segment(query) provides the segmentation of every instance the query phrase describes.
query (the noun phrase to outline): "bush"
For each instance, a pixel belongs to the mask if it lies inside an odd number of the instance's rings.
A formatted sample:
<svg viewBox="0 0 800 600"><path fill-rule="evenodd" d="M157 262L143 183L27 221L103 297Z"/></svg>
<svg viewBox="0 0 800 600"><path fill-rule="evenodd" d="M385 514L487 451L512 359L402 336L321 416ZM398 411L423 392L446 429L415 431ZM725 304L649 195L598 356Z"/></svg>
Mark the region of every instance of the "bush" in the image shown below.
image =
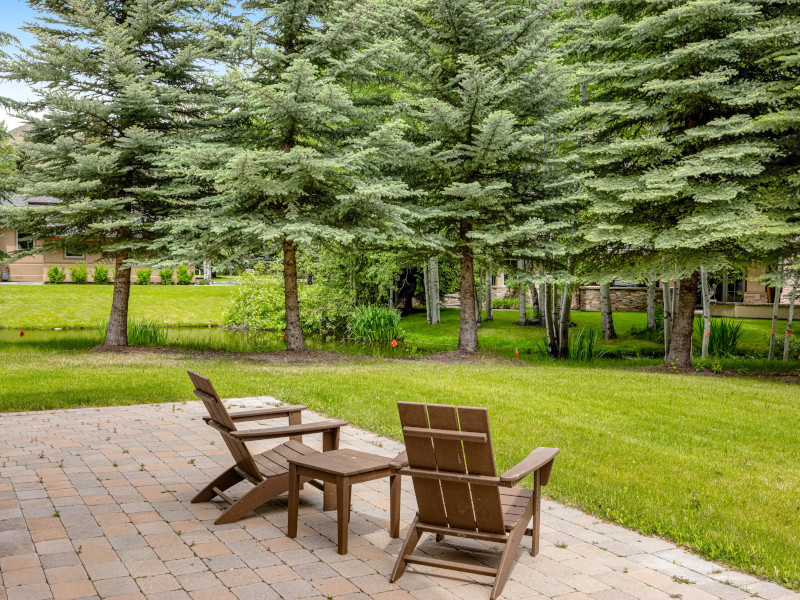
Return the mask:
<svg viewBox="0 0 800 600"><path fill-rule="evenodd" d="M284 295L283 279L275 273L267 275L244 273L233 300L224 317L226 324L243 326L258 330L281 331L285 329ZM304 333L315 333L340 331L344 328L352 306L346 293L338 289L327 286L322 283L309 284L299 281L298 288L301 326Z"/></svg>
<svg viewBox="0 0 800 600"><path fill-rule="evenodd" d="M173 270L170 268L165 268L160 270L159 271L159 276L161 280L161 285L173 285L172 275L173 277Z"/></svg>
<svg viewBox="0 0 800 600"><path fill-rule="evenodd" d="M100 263L96 264L94 269L93 280L95 284L104 284L108 283L110 278L109 269Z"/></svg>
<svg viewBox="0 0 800 600"><path fill-rule="evenodd" d="M50 283L55 284L62 284L66 277L66 271L56 265L54 265L48 270L47 275Z"/></svg>
<svg viewBox="0 0 800 600"><path fill-rule="evenodd" d="M400 325L401 314L395 309L382 306L356 306L348 317L348 333L354 339L364 342L389 342L403 337L403 331Z"/></svg>
<svg viewBox="0 0 800 600"><path fill-rule="evenodd" d="M145 268L137 271L136 273L137 279L137 283L140 285L150 285L150 279L152 272L152 268Z"/></svg>
<svg viewBox="0 0 800 600"><path fill-rule="evenodd" d="M516 298L510 297L508 298L496 298L492 300L492 308L499 309L510 309L519 308L519 300Z"/></svg>
<svg viewBox="0 0 800 600"><path fill-rule="evenodd" d="M87 265L84 263L77 263L69 268L70 272L71 279L73 283L85 284L88 280L88 276Z"/></svg>
<svg viewBox="0 0 800 600"><path fill-rule="evenodd" d="M723 357L734 355L740 340L743 334L743 323L734 319L720 318L712 318L711 323L709 339L709 355ZM704 334L704 324L702 318L695 318L693 325L694 332L701 341Z"/></svg>
<svg viewBox="0 0 800 600"><path fill-rule="evenodd" d="M190 285L192 278L192 274L186 266L182 264L177 267L176 273L177 283L179 285Z"/></svg>

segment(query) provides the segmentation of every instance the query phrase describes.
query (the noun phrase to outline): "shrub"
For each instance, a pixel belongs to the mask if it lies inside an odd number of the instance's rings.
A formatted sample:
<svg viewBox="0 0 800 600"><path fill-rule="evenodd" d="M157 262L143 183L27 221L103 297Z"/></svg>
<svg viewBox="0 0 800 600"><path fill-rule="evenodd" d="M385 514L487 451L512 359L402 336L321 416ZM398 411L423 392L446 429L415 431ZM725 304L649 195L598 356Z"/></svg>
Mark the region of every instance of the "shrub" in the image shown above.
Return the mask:
<svg viewBox="0 0 800 600"><path fill-rule="evenodd" d="M72 282L75 283L85 284L88 280L88 276L87 265L84 263L77 263L69 268Z"/></svg>
<svg viewBox="0 0 800 600"><path fill-rule="evenodd" d="M104 284L108 283L110 276L109 269L103 265L99 263L95 265L93 276L93 280L95 284Z"/></svg>
<svg viewBox="0 0 800 600"><path fill-rule="evenodd" d="M150 279L152 272L152 268L139 269L136 273L137 277L137 283L140 285L150 285Z"/></svg>
<svg viewBox="0 0 800 600"><path fill-rule="evenodd" d="M400 325L400 313L395 309L382 306L356 306L348 317L348 332L351 337L362 342L388 342L402 337L403 331Z"/></svg>
<svg viewBox="0 0 800 600"><path fill-rule="evenodd" d="M186 266L182 264L177 267L176 274L177 281L178 285L190 285L192 278L192 274Z"/></svg>
<svg viewBox="0 0 800 600"><path fill-rule="evenodd" d="M243 273L241 280L242 284L238 287L233 301L228 308L224 318L227 325L239 325L258 330L281 331L285 328L284 296L283 279L276 274L257 274ZM321 283L310 284L300 281L298 285L301 327L304 333L315 333L339 331L343 329L352 306L348 296L341 290L327 286Z"/></svg>
<svg viewBox="0 0 800 600"><path fill-rule="evenodd" d="M569 356L570 360L584 362L589 362L601 358L606 354L607 350L597 344L599 337L598 333L591 328L587 329L582 329L572 336L569 342Z"/></svg>
<svg viewBox="0 0 800 600"><path fill-rule="evenodd" d="M66 271L56 265L54 265L48 270L47 275L50 283L55 284L62 284L66 277Z"/></svg>
<svg viewBox="0 0 800 600"><path fill-rule="evenodd" d="M743 334L743 322L732 319L722 318L712 318L709 336L709 355L722 357L734 355L740 340ZM704 324L702 318L695 318L693 325L694 332L701 341L704 334Z"/></svg>
<svg viewBox="0 0 800 600"><path fill-rule="evenodd" d="M173 277L173 270L170 268L165 268L160 270L159 271L159 276L161 280L161 284L166 285L173 285L172 275Z"/></svg>
<svg viewBox="0 0 800 600"><path fill-rule="evenodd" d="M518 299L510 297L508 298L496 298L492 300L492 308L501 309L510 309L519 308Z"/></svg>

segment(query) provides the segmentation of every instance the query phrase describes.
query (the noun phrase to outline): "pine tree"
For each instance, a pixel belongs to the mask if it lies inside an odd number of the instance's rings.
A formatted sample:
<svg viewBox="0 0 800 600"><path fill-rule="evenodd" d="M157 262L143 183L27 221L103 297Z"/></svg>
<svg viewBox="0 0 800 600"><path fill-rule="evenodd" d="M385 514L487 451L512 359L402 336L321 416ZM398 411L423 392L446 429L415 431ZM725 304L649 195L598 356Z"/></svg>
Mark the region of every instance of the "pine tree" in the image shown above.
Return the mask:
<svg viewBox="0 0 800 600"><path fill-rule="evenodd" d="M38 95L30 102L11 103L13 108L33 126L19 147L24 156L26 188L27 193L57 197L62 203L33 209L5 209L0 217L9 226L32 233L42 242L35 249L43 253L65 245L86 252L96 252L115 261L115 283L106 346L127 345L127 312L132 264L155 259L150 246L160 234L152 225L170 214L173 206L156 192L169 182L164 172L157 167L158 158L184 129L201 117L198 99L208 92L203 61L214 56L213 38L206 37L209 1L203 0L78 0L74 2L28 1L40 15L36 22L25 27L37 42L0 62L0 74L3 79L26 82ZM213 7L223 9L222 2Z"/></svg>
<svg viewBox="0 0 800 600"><path fill-rule="evenodd" d="M473 352L478 349L477 326L475 256L508 253L508 229L520 222L518 208L526 203L526 184L542 161L541 129L537 123L550 107L552 93L543 61L548 39L546 35L547 13L537 3L488 0L423 0L402 5L393 21L398 43L399 101L408 124L406 139L414 144L415 150L408 149L409 180L426 194L421 203L425 224L423 231L442 236L445 246L461 259L459 351Z"/></svg>
<svg viewBox="0 0 800 600"><path fill-rule="evenodd" d="M369 145L370 132L389 141L396 135L390 127L378 133L383 93L373 82L383 54L374 34L380 23L380 4L350 1L249 0L245 2L246 20L238 44L238 64L221 82L227 96L225 104L230 114L215 124L214 129L172 155L171 170L185 182L189 194L201 195L187 215L172 222L172 235L179 251L188 254L216 245L237 249L242 255L272 249L282 255L287 347L291 352L305 349L300 323L296 258L299 247L321 244L351 248L358 244L378 245L391 234L406 231L403 212L395 203L408 194L404 185L381 175L377 151Z"/></svg>
<svg viewBox="0 0 800 600"><path fill-rule="evenodd" d="M674 269L679 277L677 309L673 316L672 341L666 361L685 366L691 362L693 320L701 264L712 270L752 260L758 255L756 237L770 230L785 229L786 221L770 213L763 191L785 189L773 168L784 151L775 136L764 136L764 118L795 106L796 93L787 91L792 74L797 81L796 67L769 60L781 47L796 45L796 4L788 1L681 0L651 1L579 0L571 6L571 39L563 48L588 86L588 102L574 112L581 143L575 146L575 164L583 164L583 185L589 206L587 239L598 245L614 244L639 250L638 267L643 278L652 268L661 273ZM769 13L782 11L786 22L763 25ZM782 92L770 93L777 86Z"/></svg>
<svg viewBox="0 0 800 600"><path fill-rule="evenodd" d="M14 188L15 183L14 178L16 171L16 154L11 143L11 138L8 134L4 124L0 123L0 202L9 195Z"/></svg>

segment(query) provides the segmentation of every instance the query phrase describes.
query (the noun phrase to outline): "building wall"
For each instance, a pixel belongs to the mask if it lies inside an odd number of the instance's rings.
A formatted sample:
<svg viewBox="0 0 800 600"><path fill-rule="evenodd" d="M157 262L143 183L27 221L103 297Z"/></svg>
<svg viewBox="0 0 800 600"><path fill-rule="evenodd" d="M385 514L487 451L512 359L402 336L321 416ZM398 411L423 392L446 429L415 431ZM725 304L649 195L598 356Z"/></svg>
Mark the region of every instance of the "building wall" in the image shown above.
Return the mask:
<svg viewBox="0 0 800 600"><path fill-rule="evenodd" d="M8 273L8 282L49 282L47 272L54 265L64 269L67 277L65 281L72 282L69 267L79 263L86 263L89 274L89 282L91 282L95 264L100 263L111 269L114 265L112 259L104 259L98 254L88 254L81 257L67 257L63 249L59 251L33 255L25 257L10 263L0 264L0 282L4 271ZM16 250L16 232L8 230L0 230L0 251L10 253ZM152 283L160 283L161 279L158 275L158 271L154 270L149 278ZM136 271L145 267L143 266L134 266L131 271L131 281L137 281Z"/></svg>
<svg viewBox="0 0 800 600"><path fill-rule="evenodd" d="M639 286L633 287L618 287L612 286L610 290L611 306L613 312L646 312L647 306L647 288ZM600 312L600 286L581 286L578 309L583 311ZM656 294L655 300L657 305L663 304L663 299L659 289Z"/></svg>

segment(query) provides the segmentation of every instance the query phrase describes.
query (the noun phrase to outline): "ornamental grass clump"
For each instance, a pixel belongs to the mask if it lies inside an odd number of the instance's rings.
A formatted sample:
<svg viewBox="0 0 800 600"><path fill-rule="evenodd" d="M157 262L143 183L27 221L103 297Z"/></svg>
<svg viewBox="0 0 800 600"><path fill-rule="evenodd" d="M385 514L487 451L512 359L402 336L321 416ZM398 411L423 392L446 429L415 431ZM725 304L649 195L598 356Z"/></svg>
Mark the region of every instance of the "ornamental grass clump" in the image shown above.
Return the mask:
<svg viewBox="0 0 800 600"><path fill-rule="evenodd" d="M723 357L731 356L735 355L737 348L743 334L743 323L734 319L720 318L712 318L709 334L709 355ZM704 334L704 328L703 319L699 318L695 318L693 325L695 334L701 341Z"/></svg>
<svg viewBox="0 0 800 600"><path fill-rule="evenodd" d="M396 309L382 306L356 306L348 317L348 323L347 327L349 336L356 340L364 342L389 342L403 337L404 332L400 325L401 315Z"/></svg>
<svg viewBox="0 0 800 600"><path fill-rule="evenodd" d="M602 347L598 344L599 336L592 328L579 330L571 339L569 346L569 359L573 361L584 362L588 362L596 360L603 357L606 353L607 349Z"/></svg>

